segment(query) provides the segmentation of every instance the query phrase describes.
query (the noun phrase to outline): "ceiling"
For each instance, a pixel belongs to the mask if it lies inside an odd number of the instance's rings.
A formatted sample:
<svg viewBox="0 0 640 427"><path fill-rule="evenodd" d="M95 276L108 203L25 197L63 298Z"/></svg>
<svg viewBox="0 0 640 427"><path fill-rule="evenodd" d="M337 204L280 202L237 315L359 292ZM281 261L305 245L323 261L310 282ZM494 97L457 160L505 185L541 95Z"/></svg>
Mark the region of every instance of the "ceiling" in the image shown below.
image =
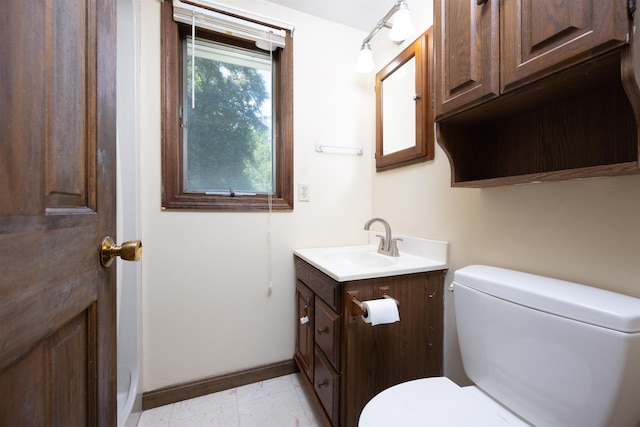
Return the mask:
<svg viewBox="0 0 640 427"><path fill-rule="evenodd" d="M324 19L342 24L369 33L393 6L396 0L268 0L268 1Z"/></svg>

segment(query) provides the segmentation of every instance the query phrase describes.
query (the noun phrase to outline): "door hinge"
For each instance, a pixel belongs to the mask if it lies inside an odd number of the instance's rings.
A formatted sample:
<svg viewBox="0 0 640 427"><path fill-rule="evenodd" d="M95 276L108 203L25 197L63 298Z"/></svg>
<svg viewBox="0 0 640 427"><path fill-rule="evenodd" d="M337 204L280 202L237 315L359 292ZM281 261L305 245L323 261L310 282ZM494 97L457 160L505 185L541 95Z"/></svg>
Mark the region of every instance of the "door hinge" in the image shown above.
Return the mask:
<svg viewBox="0 0 640 427"><path fill-rule="evenodd" d="M630 19L633 19L634 18L634 14L636 10L636 0L627 0L628 15Z"/></svg>

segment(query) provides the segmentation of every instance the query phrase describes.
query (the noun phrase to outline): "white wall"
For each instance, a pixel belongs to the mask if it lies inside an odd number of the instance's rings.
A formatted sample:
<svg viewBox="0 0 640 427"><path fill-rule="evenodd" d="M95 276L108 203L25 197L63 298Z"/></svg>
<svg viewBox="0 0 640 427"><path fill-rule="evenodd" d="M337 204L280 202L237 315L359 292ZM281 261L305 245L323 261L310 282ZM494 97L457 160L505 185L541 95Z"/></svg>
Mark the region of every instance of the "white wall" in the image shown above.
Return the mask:
<svg viewBox="0 0 640 427"><path fill-rule="evenodd" d="M229 2L235 6L294 24L294 79L295 189L300 182L310 184L311 198L309 203L295 202L294 212L272 214L273 288L269 293L269 251L267 228L269 219L267 213L181 212L161 211L160 57L159 0L141 0L141 78L142 235L144 243L143 277L143 388L147 391L166 386L291 359L295 343L295 279L292 254L293 248L365 243L367 235L363 227L371 212L372 151L368 148L363 156L351 154L321 154L314 151L314 143L368 147L373 139L373 95L353 69L363 34L359 32L259 0Z"/></svg>
<svg viewBox="0 0 640 427"><path fill-rule="evenodd" d="M386 218L398 233L441 240L450 242L450 267L446 285L451 282L454 270L470 264L480 263L516 269L582 283L640 297L640 176L615 177L481 189L454 189L450 187L450 166L447 156L436 143L435 160L378 174L372 168L372 215ZM445 374L460 383L467 382L460 363L453 311L452 293L446 292ZM396 54L392 51L379 52L373 49L382 58L376 58L380 68ZM430 17L419 24L425 30L433 22ZM422 4L414 1L409 3L413 11Z"/></svg>

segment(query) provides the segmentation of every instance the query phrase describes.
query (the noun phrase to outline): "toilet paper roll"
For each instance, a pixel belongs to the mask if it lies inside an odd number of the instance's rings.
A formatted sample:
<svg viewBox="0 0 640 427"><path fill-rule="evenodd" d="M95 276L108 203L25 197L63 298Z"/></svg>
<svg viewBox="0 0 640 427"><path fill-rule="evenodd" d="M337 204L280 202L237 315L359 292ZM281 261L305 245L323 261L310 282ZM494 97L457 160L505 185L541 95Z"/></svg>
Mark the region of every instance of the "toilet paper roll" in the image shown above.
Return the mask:
<svg viewBox="0 0 640 427"><path fill-rule="evenodd" d="M362 316L362 320L366 323L369 323L373 326L380 324L387 324L399 321L399 315L398 306L395 300L390 298L372 300L361 302L367 309L367 316Z"/></svg>

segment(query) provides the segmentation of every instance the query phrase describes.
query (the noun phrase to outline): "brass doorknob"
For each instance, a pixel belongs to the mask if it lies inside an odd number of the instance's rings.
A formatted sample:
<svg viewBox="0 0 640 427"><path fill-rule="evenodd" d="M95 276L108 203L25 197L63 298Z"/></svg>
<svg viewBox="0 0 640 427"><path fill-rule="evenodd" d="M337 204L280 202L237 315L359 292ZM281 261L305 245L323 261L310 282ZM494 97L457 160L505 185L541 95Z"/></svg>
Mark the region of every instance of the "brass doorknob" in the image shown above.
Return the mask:
<svg viewBox="0 0 640 427"><path fill-rule="evenodd" d="M116 245L114 241L109 235L102 239L100 257L101 264L105 267L109 267L112 263L114 258L120 256L123 260L132 261L140 261L142 254L142 242L139 240L135 240L124 242L121 246Z"/></svg>

